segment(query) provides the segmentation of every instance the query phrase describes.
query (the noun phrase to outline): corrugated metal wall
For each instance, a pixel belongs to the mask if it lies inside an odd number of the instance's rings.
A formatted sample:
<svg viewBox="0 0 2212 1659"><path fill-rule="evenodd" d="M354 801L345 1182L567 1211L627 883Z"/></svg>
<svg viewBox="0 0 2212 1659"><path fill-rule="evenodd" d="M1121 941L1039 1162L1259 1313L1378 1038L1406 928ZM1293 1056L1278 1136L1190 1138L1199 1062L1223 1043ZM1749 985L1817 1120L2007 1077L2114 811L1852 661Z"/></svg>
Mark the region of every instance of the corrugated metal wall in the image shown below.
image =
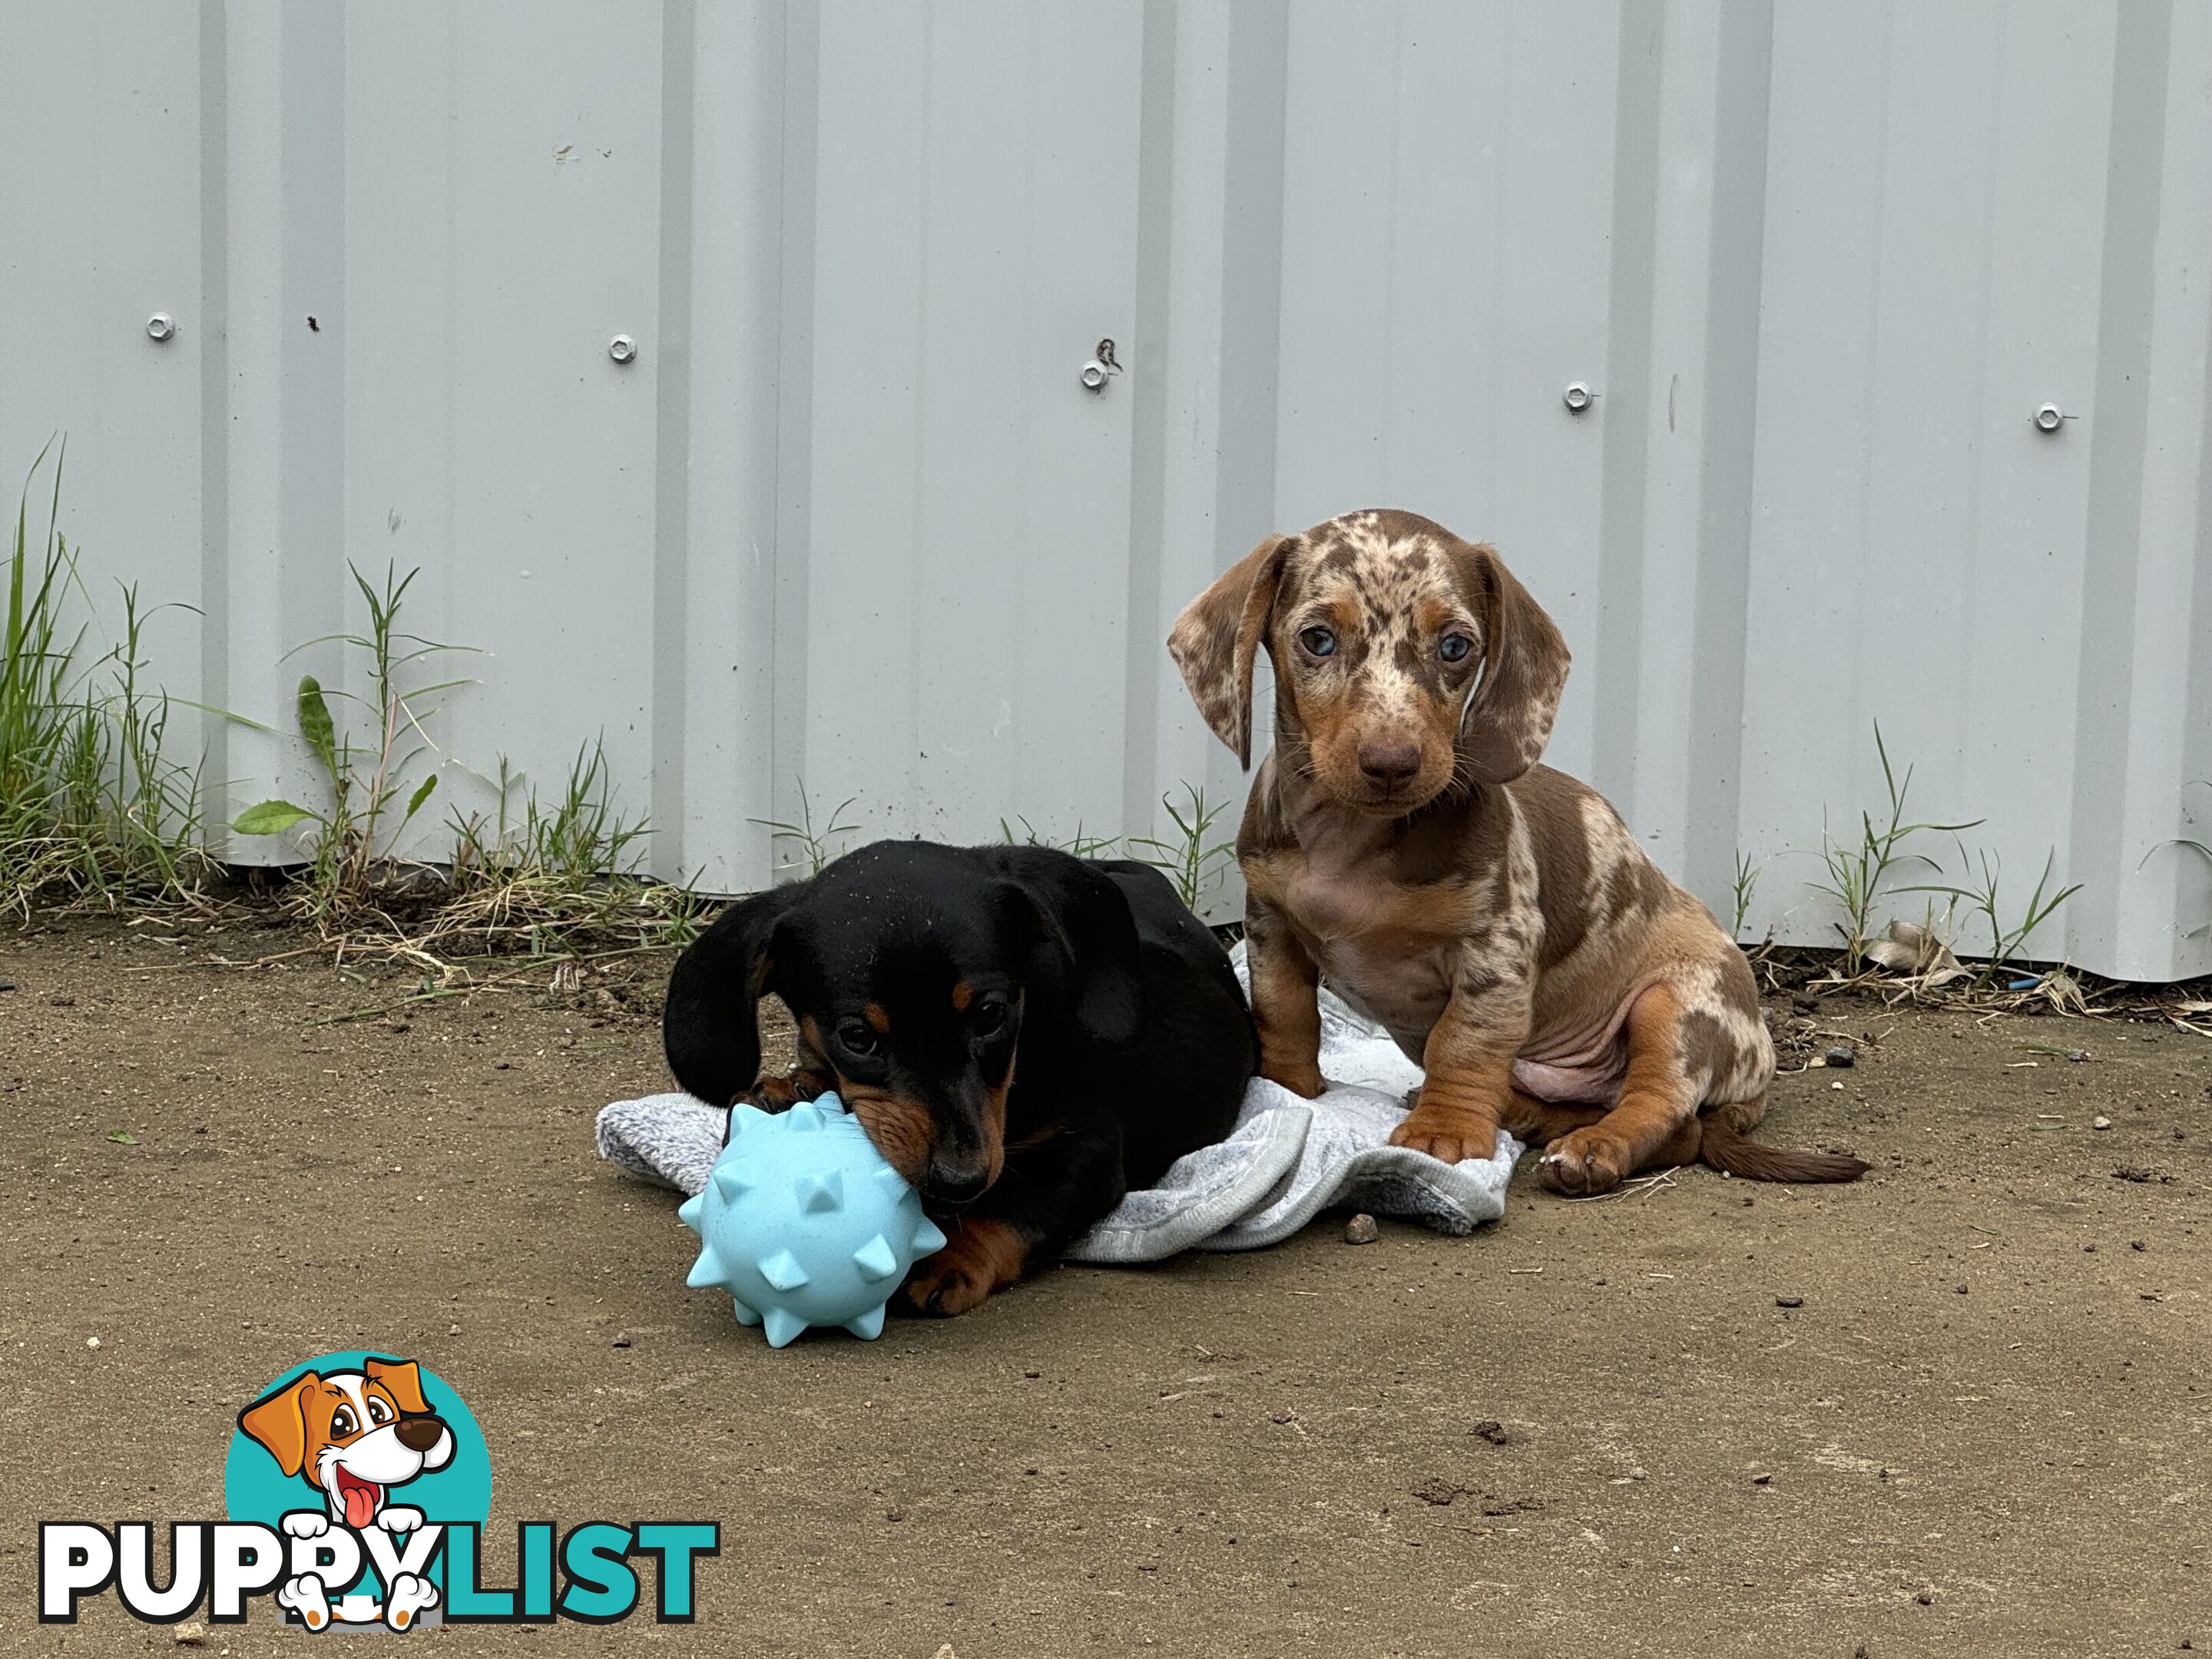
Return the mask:
<svg viewBox="0 0 2212 1659"><path fill-rule="evenodd" d="M1150 831L1166 788L1242 787L1186 703L1159 644L1180 604L1260 537L1359 505L1405 505L1497 542L1568 632L1578 660L1551 758L1605 788L1664 862L1725 913L1737 854L1766 861L1750 925L1800 941L1832 937L1811 851L1880 796L1876 720L1930 817L1975 817L2021 894L2046 855L2087 889L2033 942L2039 953L2147 979L2211 971L2212 870L2168 838L2212 832L2212 433L2206 414L2212 302L2212 8L2187 4L1433 3L810 4L0 0L0 463L19 474L52 430L70 434L65 516L94 570L200 608L159 623L160 666L175 692L285 726L298 672L341 672L335 648L286 649L360 620L345 569L422 567L408 623L483 651L438 725L457 805L503 752L542 781L602 731L629 805L654 820L653 867L726 890L766 880L776 850L758 823L843 801L865 830L981 839L1018 814L1045 833ZM205 738L227 804L313 786L295 744L218 726ZM1121 368L1095 394L1078 377L1103 337Z"/></svg>

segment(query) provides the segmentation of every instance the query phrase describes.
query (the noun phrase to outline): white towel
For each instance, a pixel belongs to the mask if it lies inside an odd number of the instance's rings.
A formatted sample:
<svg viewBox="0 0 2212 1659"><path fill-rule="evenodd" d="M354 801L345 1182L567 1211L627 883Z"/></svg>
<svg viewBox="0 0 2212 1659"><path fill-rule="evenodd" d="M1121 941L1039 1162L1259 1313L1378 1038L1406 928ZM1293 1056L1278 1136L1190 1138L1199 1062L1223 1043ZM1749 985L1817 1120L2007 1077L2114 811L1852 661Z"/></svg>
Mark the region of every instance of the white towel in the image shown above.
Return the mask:
<svg viewBox="0 0 2212 1659"><path fill-rule="evenodd" d="M1328 1209L1348 1208L1419 1221L1440 1232L1459 1236L1504 1214L1505 1190L1522 1145L1501 1130L1492 1157L1448 1165L1425 1154L1388 1145L1388 1136L1406 1115L1404 1096L1422 1077L1389 1037L1324 988L1321 995L1322 1068L1329 1085L1320 1097L1309 1102L1267 1080L1254 1079L1231 1135L1178 1160L1153 1188L1133 1192L1066 1254L1068 1260L1092 1263L1138 1263L1163 1260L1187 1249L1248 1249L1279 1243ZM596 1136L599 1154L642 1178L690 1194L702 1189L721 1147L725 1114L680 1092L610 1103L597 1116ZM1242 944L1231 954L1241 982L1247 978Z"/></svg>

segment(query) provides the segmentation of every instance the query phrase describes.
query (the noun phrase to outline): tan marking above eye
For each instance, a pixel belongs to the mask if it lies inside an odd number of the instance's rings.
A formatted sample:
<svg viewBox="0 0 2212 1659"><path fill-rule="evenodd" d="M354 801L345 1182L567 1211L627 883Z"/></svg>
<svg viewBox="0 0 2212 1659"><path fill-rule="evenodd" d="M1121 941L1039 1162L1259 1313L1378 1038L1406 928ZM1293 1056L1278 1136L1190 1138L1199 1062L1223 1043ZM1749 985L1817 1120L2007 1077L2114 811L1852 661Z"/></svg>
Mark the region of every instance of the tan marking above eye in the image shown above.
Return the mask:
<svg viewBox="0 0 2212 1659"><path fill-rule="evenodd" d="M879 1033L888 1033L890 1023L887 1012L878 1004L871 1002L865 1005L862 1012L866 1024Z"/></svg>
<svg viewBox="0 0 2212 1659"><path fill-rule="evenodd" d="M963 1013L967 1012L975 996L974 988L964 980L956 983L952 988L951 997L952 1006L956 1012Z"/></svg>

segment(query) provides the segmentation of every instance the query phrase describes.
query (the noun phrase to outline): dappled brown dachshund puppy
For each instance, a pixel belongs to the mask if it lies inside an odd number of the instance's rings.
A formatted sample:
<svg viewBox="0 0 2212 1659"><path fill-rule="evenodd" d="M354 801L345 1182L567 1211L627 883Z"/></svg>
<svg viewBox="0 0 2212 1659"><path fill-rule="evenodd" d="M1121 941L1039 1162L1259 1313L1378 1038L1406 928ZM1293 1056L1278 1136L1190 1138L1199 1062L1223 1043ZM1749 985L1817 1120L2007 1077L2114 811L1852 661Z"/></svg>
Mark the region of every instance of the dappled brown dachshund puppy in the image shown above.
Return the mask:
<svg viewBox="0 0 2212 1659"><path fill-rule="evenodd" d="M1570 1195L1605 1193L1638 1169L1699 1159L1737 1176L1791 1182L1846 1182L1869 1167L1853 1157L1769 1149L1742 1138L1763 1115L1775 1060L1747 959L1701 903L1658 872L1606 801L1586 787L1540 764L1570 665L1559 631L1489 546L1469 544L1417 514L1360 512L1263 543L1181 613L1168 642L1201 714L1249 767L1253 664L1263 646L1275 667L1275 744L1256 775L1237 840L1262 1074L1308 1097L1319 1094L1317 981L1385 1026L1426 1077L1394 1140L1449 1161L1490 1155L1500 1126L1545 1150L1538 1169L1547 1186Z"/></svg>
<svg viewBox="0 0 2212 1659"><path fill-rule="evenodd" d="M666 1055L678 1083L716 1106L742 1098L775 1112L834 1088L886 1158L914 1184L950 1242L913 1268L902 1293L915 1311L955 1316L1054 1258L1115 1207L1127 1190L1153 1185L1177 1157L1219 1139L1232 1127L1258 1058L1251 1018L1224 949L1158 871L1134 862L1085 860L1053 849L882 842L837 859L813 878L733 903L676 963L663 1016ZM799 1024L798 1063L788 1076L763 1079L755 1005L767 993L781 996Z"/></svg>

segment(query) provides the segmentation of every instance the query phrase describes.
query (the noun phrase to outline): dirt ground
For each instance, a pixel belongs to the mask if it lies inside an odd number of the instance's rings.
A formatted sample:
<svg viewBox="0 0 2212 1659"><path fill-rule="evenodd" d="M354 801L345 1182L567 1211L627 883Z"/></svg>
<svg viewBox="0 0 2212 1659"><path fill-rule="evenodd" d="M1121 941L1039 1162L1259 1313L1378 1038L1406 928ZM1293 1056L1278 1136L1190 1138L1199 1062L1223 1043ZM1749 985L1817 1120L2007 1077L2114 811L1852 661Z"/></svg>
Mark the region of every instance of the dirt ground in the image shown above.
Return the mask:
<svg viewBox="0 0 2212 1659"><path fill-rule="evenodd" d="M1063 1268L950 1323L896 1322L879 1343L816 1337L775 1353L683 1279L693 1252L672 1200L599 1163L590 1124L603 1101L663 1087L653 961L556 996L526 989L422 1006L391 1020L321 1023L403 995L407 980L302 953L249 971L228 967L304 945L279 932L76 924L1 934L0 1164L9 1218L0 1293L0 1655L168 1653L173 1638L98 1601L73 1630L33 1621L38 1520L217 1514L233 1413L271 1376L314 1352L369 1345L422 1359L465 1395L488 1436L495 1480L487 1577L505 1583L516 1519L719 1518L725 1553L702 1568L696 1626L425 1630L410 1639L438 1654L559 1650L810 1656L1293 1655L2116 1655L2212 1650L2212 1328L2204 1287L2212 1248L2212 1043L2152 1026L1906 1012L1832 1001L1805 1018L1861 1046L1856 1066L1783 1078L1766 1136L1858 1149L1876 1170L1843 1190L1762 1188L1690 1170L1635 1197L1568 1204L1517 1178L1506 1220L1465 1241L1391 1224L1359 1249L1332 1221L1274 1250L1134 1270ZM199 1650L241 1656L297 1652L265 1607Z"/></svg>

